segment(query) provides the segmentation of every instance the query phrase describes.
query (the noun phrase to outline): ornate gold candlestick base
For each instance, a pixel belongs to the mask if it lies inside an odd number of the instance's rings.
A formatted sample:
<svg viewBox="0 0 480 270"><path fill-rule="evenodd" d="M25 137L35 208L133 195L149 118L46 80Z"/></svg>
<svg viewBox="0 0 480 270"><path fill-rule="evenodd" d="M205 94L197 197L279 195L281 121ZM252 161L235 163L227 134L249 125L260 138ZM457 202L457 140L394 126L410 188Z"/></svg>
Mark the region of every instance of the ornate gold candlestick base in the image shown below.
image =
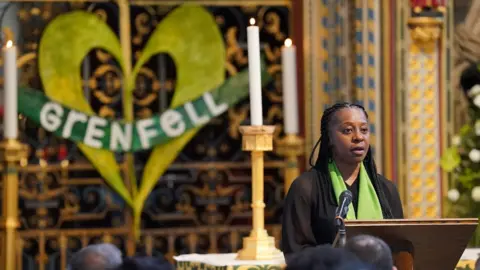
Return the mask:
<svg viewBox="0 0 480 270"><path fill-rule="evenodd" d="M251 151L252 165L252 200L253 222L253 228L249 236L243 239L243 249L238 252L237 258L241 260L265 260L274 259L283 255L275 246L275 241L274 237L269 236L264 227L264 210L265 206L264 199L264 151L271 151L273 148L273 138L274 126L243 126L239 128L242 135L242 150L247 151Z"/></svg>
<svg viewBox="0 0 480 270"><path fill-rule="evenodd" d="M18 169L21 162L26 160L28 153L28 147L14 139L9 139L1 142L0 145L0 156L3 166L3 180L2 217L0 221L0 225L2 228L3 239L2 246L2 265L1 269L16 270L16 257L17 229L19 225L18 216Z"/></svg>
<svg viewBox="0 0 480 270"><path fill-rule="evenodd" d="M287 134L286 136L276 142L276 153L284 157L285 157L287 164L285 169L284 182L284 193L287 194L290 187L293 182L300 174L298 164L298 157L303 153L304 141L302 138L294 134Z"/></svg>

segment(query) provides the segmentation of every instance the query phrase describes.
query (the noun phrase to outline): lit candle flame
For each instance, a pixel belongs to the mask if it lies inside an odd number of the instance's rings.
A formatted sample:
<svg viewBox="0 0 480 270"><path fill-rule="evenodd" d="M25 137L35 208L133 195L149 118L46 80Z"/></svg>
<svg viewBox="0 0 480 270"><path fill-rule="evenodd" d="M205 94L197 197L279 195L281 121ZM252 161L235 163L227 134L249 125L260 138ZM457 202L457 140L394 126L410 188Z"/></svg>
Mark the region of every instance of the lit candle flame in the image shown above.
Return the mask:
<svg viewBox="0 0 480 270"><path fill-rule="evenodd" d="M8 40L6 44L7 49L8 48L11 48L13 45L13 41L9 40Z"/></svg>
<svg viewBox="0 0 480 270"><path fill-rule="evenodd" d="M254 18L250 18L250 22L249 20L250 24L251 25L255 25L256 22Z"/></svg>
<svg viewBox="0 0 480 270"><path fill-rule="evenodd" d="M292 45L292 40L289 38L287 38L284 43L285 47L291 47Z"/></svg>

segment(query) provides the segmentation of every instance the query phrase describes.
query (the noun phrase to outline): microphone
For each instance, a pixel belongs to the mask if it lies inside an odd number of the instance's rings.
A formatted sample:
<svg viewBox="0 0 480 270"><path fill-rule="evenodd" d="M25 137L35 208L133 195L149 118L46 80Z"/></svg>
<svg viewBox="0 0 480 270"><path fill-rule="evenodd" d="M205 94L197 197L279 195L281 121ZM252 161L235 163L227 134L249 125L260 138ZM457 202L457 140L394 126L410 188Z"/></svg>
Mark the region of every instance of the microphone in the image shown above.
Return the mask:
<svg viewBox="0 0 480 270"><path fill-rule="evenodd" d="M352 202L353 196L349 190L345 190L340 194L339 199L339 205L336 209L335 213L336 215L334 220L337 231L336 236L332 245L333 247L342 248L346 245L346 238L347 238L345 225L344 220L347 216L349 208L350 203Z"/></svg>
<svg viewBox="0 0 480 270"><path fill-rule="evenodd" d="M340 194L339 199L339 205L336 209L335 214L335 223L337 227L338 227L343 225L343 221L347 216L349 208L349 206L352 201L353 197L352 193L348 190L345 190Z"/></svg>

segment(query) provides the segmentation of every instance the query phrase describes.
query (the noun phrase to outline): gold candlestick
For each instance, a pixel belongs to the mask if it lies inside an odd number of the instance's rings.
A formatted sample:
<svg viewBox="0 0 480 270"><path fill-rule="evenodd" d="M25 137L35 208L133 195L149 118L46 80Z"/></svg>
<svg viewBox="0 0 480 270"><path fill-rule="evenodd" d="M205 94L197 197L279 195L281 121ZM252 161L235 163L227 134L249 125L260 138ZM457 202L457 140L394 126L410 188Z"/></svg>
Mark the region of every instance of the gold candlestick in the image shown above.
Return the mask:
<svg viewBox="0 0 480 270"><path fill-rule="evenodd" d="M299 175L298 157L303 153L304 140L300 137L295 134L287 134L286 136L276 142L276 153L286 158L286 165L284 173L284 193L287 194L290 187L293 182Z"/></svg>
<svg viewBox="0 0 480 270"><path fill-rule="evenodd" d="M2 213L2 218L0 224L3 230L2 253L3 260L1 269L5 269L12 270L16 269L16 258L17 228L19 227L18 214L18 169L21 164L25 165L28 152L28 147L14 139L8 139L0 142L0 149L3 166L3 190Z"/></svg>
<svg viewBox="0 0 480 270"><path fill-rule="evenodd" d="M243 126L239 128L242 135L242 150L247 151L251 151L252 167L252 199L253 221L253 227L249 236L243 239L243 249L238 252L237 258L241 260L267 260L281 257L282 253L275 246L275 241L274 237L269 236L264 227L264 210L265 206L264 199L264 151L271 151L273 148L273 133L276 126Z"/></svg>

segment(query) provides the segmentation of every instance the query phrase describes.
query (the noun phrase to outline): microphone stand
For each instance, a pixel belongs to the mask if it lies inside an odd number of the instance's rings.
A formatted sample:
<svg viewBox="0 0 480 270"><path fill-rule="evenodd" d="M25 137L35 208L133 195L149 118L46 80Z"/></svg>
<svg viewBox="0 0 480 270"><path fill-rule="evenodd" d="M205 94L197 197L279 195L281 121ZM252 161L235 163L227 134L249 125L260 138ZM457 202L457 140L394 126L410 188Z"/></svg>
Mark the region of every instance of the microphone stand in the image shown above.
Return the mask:
<svg viewBox="0 0 480 270"><path fill-rule="evenodd" d="M346 218L349 210L349 206L352 201L353 195L349 190L344 190L340 195L339 204L335 212L336 216L334 220L335 226L337 230L335 239L332 245L335 248L343 248L346 244L346 238L347 238L345 225L344 218Z"/></svg>
<svg viewBox="0 0 480 270"><path fill-rule="evenodd" d="M342 248L345 246L347 238L346 230L345 225L343 218L337 216L335 219L335 222L339 222L337 224L336 223L337 231L335 239L332 245L332 247L337 248Z"/></svg>

